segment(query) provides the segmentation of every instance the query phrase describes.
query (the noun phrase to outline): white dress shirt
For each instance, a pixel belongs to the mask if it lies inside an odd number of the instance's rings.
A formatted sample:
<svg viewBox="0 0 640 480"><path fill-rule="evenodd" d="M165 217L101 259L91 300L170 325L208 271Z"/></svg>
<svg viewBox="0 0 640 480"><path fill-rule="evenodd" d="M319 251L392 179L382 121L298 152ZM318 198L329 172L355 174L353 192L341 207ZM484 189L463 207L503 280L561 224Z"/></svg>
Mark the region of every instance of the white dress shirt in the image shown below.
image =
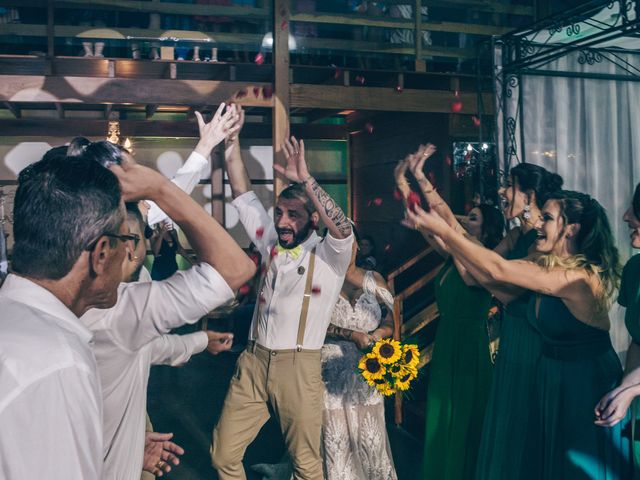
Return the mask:
<svg viewBox="0 0 640 480"><path fill-rule="evenodd" d="M185 164L178 169L171 181L188 194L191 194L193 190L201 178L203 169L208 165L208 160L197 152L193 151L188 158ZM164 211L160 209L156 203L151 201L147 201L150 207L147 215L149 227L169 218Z"/></svg>
<svg viewBox="0 0 640 480"><path fill-rule="evenodd" d="M11 480L42 479L53 480L96 480L102 478L103 435L102 424L102 398L95 359L90 346L92 334L67 307L49 291L22 277L10 274L0 290L0 429L0 478Z"/></svg>
<svg viewBox="0 0 640 480"><path fill-rule="evenodd" d="M89 310L80 320L94 333L94 350L98 364L104 400L104 480L139 480L143 465L145 422L148 377L151 364L169 364L176 365L187 362L191 355L203 351L207 345L207 336L204 331L188 335L166 335L171 329L195 322L210 311L234 298L234 293L216 270L209 265L204 263L178 273L163 281L120 284L117 304L109 310Z"/></svg>
<svg viewBox="0 0 640 480"><path fill-rule="evenodd" d="M315 269L312 282L313 292L310 301L303 345L304 349L319 350L323 345L333 309L341 290L350 261L352 252L353 234L344 239L336 239L329 234L322 240L314 231L302 245L303 253L296 259L290 258L288 254L277 255L273 259L262 288L262 298L257 302L249 337L264 347L275 350L296 348L298 328L311 250L316 247ZM233 203L239 213L239 217L247 233L262 255L264 261L270 258L271 250L277 242L277 235L273 221L254 192L250 191L236 198ZM254 335L257 323L257 335Z"/></svg>

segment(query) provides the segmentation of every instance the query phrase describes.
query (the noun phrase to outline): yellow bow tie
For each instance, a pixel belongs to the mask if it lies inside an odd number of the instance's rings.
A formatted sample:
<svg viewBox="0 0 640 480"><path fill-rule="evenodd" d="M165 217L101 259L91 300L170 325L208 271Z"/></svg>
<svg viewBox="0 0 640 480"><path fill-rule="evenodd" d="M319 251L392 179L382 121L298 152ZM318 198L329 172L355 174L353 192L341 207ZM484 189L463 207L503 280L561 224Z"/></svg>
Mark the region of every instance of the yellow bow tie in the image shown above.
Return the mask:
<svg viewBox="0 0 640 480"><path fill-rule="evenodd" d="M275 249L278 255L283 254L284 254L288 255L291 259L295 260L299 258L302 252L302 247L303 246L299 245L291 249L286 249L288 248L282 247L279 243L275 245Z"/></svg>

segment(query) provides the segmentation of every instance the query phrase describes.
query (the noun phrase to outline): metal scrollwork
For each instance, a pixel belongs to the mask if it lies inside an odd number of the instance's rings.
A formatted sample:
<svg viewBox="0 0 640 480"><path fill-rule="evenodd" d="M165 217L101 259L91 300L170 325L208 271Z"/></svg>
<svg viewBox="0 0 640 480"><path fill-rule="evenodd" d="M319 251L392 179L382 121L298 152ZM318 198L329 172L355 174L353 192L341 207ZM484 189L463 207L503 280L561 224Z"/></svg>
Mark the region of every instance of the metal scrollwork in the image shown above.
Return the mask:
<svg viewBox="0 0 640 480"><path fill-rule="evenodd" d="M589 65L593 65L596 63L601 63L603 59L602 55L598 51L585 49L580 51L578 58L578 63L584 65L585 63Z"/></svg>
<svg viewBox="0 0 640 480"><path fill-rule="evenodd" d="M507 81L506 94L507 98L511 98L513 94L513 89L517 88L519 85L519 81L517 76L515 75L511 75L507 77Z"/></svg>
<svg viewBox="0 0 640 480"><path fill-rule="evenodd" d="M580 24L576 23L571 25L567 26L566 31L567 36L574 36L579 34L580 32Z"/></svg>

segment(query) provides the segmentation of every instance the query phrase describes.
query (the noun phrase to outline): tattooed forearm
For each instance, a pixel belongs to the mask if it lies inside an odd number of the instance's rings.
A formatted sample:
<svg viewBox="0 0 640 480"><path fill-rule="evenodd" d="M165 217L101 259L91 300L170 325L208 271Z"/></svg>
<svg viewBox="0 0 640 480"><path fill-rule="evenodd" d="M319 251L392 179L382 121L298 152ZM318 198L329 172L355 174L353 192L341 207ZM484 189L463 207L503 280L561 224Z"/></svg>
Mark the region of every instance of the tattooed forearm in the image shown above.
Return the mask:
<svg viewBox="0 0 640 480"><path fill-rule="evenodd" d="M342 210L337 204L318 183L315 179L313 179L310 186L316 200L320 207L319 209L320 214L330 230L333 225L341 238L347 238L351 233L351 226L350 222Z"/></svg>
<svg viewBox="0 0 640 480"><path fill-rule="evenodd" d="M330 324L327 331L327 336L333 338L337 338L341 339L350 340L354 331L346 328L339 327L333 324Z"/></svg>

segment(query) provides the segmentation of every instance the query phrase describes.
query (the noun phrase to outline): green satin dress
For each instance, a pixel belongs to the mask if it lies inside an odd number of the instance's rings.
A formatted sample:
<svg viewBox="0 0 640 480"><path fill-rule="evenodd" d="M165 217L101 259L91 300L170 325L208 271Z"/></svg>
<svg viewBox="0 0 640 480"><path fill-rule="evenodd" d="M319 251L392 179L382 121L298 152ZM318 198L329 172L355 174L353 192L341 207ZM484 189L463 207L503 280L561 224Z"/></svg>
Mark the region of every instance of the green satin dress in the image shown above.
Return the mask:
<svg viewBox="0 0 640 480"><path fill-rule="evenodd" d="M486 321L491 302L491 295L484 288L470 287L465 284L452 261L448 259L436 279L435 294L440 316L436 334L433 354L429 368L426 407L426 433L423 478L430 479L465 480L473 478L485 409L488 396L492 370L486 326Z"/></svg>
<svg viewBox="0 0 640 480"><path fill-rule="evenodd" d="M599 479L606 480L622 480L631 478L630 446L628 437L624 437L622 430L628 422L624 421L611 428L600 427L594 424L594 407L603 396L618 385L622 376L622 368L618 357L612 346L609 332L586 324L574 317L560 298L542 295L536 295L530 300L528 320L540 333L542 341L540 358L534 373L535 390L531 400L532 416L527 435L526 454L519 479L542 480L550 479L577 480Z"/></svg>
<svg viewBox="0 0 640 480"><path fill-rule="evenodd" d="M534 390L534 374L541 350L541 339L539 334L527 320L527 315L530 293L526 292L510 303L504 310L500 334L500 346L494 369L478 455L476 480L514 480L519 478L525 453L525 435L530 420L531 400ZM535 240L537 232L533 229L519 237L507 259L519 259L527 256L529 248Z"/></svg>

